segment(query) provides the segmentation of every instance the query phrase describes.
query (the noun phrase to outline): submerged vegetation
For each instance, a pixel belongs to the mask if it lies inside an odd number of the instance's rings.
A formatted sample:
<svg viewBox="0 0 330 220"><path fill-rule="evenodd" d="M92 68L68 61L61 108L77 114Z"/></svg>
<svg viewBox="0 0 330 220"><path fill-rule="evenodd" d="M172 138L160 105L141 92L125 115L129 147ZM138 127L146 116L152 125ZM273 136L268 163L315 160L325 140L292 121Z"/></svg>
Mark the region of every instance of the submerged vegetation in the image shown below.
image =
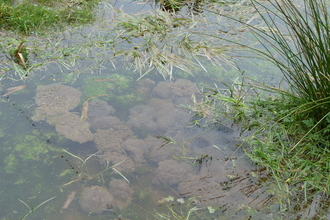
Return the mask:
<svg viewBox="0 0 330 220"><path fill-rule="evenodd" d="M121 30L116 38L121 39L116 44L125 43L125 46L119 47L115 53L115 57L123 56L129 61L129 65L136 71L140 73L140 79L154 69L162 75L164 79L173 78L173 71L180 70L193 76L193 70L200 66L199 70L208 72L203 63L207 60L214 64L221 66L227 65L234 66L233 62L228 54L229 54L235 45L228 45L224 44L218 45L212 44L211 40L207 38L200 38L196 35L192 35L192 31L200 27L198 23L198 18L184 17L179 14L157 10L150 14L132 15L127 14L122 11L117 11L120 15L117 27Z"/></svg>
<svg viewBox="0 0 330 220"><path fill-rule="evenodd" d="M19 219L22 220L23 220L27 218L30 214L34 212L43 205L52 200L57 197L55 196L51 198L44 201L35 207L32 205L30 206L28 205L23 201L19 199L19 201L23 203L29 210L22 218Z"/></svg>
<svg viewBox="0 0 330 220"><path fill-rule="evenodd" d="M46 164L50 161L50 152L56 151L56 149L50 146L42 140L39 139L33 135L24 135L20 136L16 136L14 148L13 146L8 146L4 145L3 148L6 152L12 152L6 156L3 160L5 164L3 168L6 173L15 173L18 167L20 167L22 163L26 163L29 161L41 161Z"/></svg>

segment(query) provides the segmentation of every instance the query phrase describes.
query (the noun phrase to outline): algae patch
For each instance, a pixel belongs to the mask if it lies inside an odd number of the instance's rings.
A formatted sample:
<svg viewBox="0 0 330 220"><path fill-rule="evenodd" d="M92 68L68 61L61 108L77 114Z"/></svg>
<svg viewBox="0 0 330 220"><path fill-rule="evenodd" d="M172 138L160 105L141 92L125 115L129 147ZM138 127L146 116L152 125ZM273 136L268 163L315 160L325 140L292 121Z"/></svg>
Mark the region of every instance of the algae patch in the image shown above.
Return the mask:
<svg viewBox="0 0 330 220"><path fill-rule="evenodd" d="M11 148L11 153L7 155L4 159L5 165L4 170L8 173L14 173L20 164L30 161L42 161L45 163L49 163L49 153L57 150L52 147L44 141L39 139L32 135L23 135L21 136L15 137L16 141L15 145Z"/></svg>

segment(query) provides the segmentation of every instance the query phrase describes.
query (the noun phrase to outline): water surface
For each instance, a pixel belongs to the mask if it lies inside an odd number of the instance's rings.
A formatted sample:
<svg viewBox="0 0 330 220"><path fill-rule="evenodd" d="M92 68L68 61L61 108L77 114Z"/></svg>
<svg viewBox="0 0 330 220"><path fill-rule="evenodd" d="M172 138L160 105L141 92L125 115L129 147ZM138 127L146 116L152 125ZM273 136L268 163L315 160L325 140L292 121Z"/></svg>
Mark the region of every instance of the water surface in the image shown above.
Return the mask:
<svg viewBox="0 0 330 220"><path fill-rule="evenodd" d="M154 72L137 81L139 74L126 66L125 60L113 60L109 58L113 52L106 44L112 45L109 36L114 17L112 10L106 3L100 3L102 22L81 28L73 28L50 38L41 38L38 45L35 37L31 37L31 46L39 47L49 45L51 49L42 51L39 55L31 55L32 62L44 62L42 67L33 72L26 80L16 82L6 79L2 80L1 95L6 94L12 86L27 85L23 90L2 97L0 104L2 121L0 129L1 149L1 200L0 217L4 219L20 219L33 208L35 210L25 219L62 219L66 220L81 219L274 219L281 217L276 214L280 207L276 204L278 193L274 191L275 186L263 168L253 165L243 153L244 145L237 140L240 134L240 128L232 122L220 117L217 122L209 123L212 119L207 109L201 109L201 98L198 88L202 85L210 85L225 80L233 80L243 72L229 66L221 68L206 64L210 72L196 71L196 77L181 74L179 69L173 70L179 75L166 81ZM134 4L124 4L123 9L133 13L150 10L149 6ZM261 67L247 68L247 74L270 78L274 73L256 72L265 64L260 63ZM67 199L75 191L75 196L66 209L62 208ZM203 112L197 117L191 109ZM116 2L115 8L122 7ZM93 47L85 47L89 42ZM199 126L195 125L199 119Z"/></svg>

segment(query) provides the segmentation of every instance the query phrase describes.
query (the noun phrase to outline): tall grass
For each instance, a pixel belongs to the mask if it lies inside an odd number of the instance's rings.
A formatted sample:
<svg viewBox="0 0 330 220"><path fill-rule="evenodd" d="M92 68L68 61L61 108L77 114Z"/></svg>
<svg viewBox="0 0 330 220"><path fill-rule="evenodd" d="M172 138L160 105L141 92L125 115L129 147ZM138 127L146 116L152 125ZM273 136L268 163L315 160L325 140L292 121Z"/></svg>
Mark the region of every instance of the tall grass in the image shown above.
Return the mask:
<svg viewBox="0 0 330 220"><path fill-rule="evenodd" d="M0 0L0 27L8 30L12 30L18 33L29 34L47 30L58 30L66 25L89 23L94 20L93 8L95 7L96 1L67 2L58 0L50 1L42 0L31 3L31 1L23 1L19 2Z"/></svg>
<svg viewBox="0 0 330 220"><path fill-rule="evenodd" d="M275 93L282 92L285 96L290 97L295 106L283 119L287 119L294 116L296 120L305 121L304 125L306 129L306 136L313 130L327 134L330 130L330 58L330 27L328 9L325 0L303 0L299 1L285 0L274 0L266 1L250 0L260 18L263 23L262 25L250 25L252 19L246 22L223 15L223 16L242 24L250 30L261 46L252 46L215 36L215 37L241 45L257 54L258 56L271 62L280 69L289 87L286 91L273 89Z"/></svg>
<svg viewBox="0 0 330 220"><path fill-rule="evenodd" d="M330 31L329 16L327 6L324 0L303 0L302 7L290 0L277 0L269 1L270 5L263 5L254 0L251 1L267 28L267 32L257 27L251 29L265 50L255 50L261 55L276 65L282 72L286 80L289 84L292 93L300 103L300 108L299 112L303 112L307 114L309 118L313 118L317 121L322 120L329 114L330 104Z"/></svg>

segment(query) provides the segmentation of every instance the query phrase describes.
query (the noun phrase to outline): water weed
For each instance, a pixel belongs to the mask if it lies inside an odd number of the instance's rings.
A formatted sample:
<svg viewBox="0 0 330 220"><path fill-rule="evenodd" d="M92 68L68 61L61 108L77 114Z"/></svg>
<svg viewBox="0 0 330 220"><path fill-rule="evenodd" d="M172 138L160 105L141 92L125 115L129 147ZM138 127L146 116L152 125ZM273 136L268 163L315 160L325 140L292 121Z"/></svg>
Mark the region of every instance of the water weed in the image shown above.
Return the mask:
<svg viewBox="0 0 330 220"><path fill-rule="evenodd" d="M203 39L191 33L198 22L192 18L180 16L174 13L166 12L159 10L155 10L149 14L133 15L126 14L122 11L117 10L119 20L117 27L121 30L116 38L118 44L124 43L123 49L117 50L116 57L122 56L129 60L133 69L140 73L140 79L154 69L162 75L164 79L173 78L173 71L177 69L193 75L192 70L199 67L202 70L207 71L202 62L207 60L220 66L225 65L235 66L228 52L236 45L229 45L223 44L220 46L210 45L210 39Z"/></svg>
<svg viewBox="0 0 330 220"><path fill-rule="evenodd" d="M90 155L85 159L84 160L80 157L64 149L62 149L64 152L73 157L77 159L76 164L79 171L76 171L76 175L77 173L79 177L71 181L60 186L60 190L62 191L61 187L63 187L71 184L78 181L85 180L83 179L91 180L99 176L103 176L101 175L106 171L110 169L114 170L117 173L124 179L129 183L129 180L119 171L115 168L118 165L125 161L125 159L111 166L107 163L106 168L100 172L94 175L90 174L87 164L86 164L89 159L93 157L97 157L99 152ZM69 173L74 167L70 165L71 167L70 171L66 170L62 172L59 176L63 176ZM102 181L104 181L103 178Z"/></svg>
<svg viewBox="0 0 330 220"><path fill-rule="evenodd" d="M207 208L200 208L196 207L196 200L194 197L190 198L185 201L183 198L178 198L175 202L175 198L171 196L164 198L160 201L161 207L159 211L155 211L153 215L156 220L164 219L168 220L171 219L178 220L199 219L210 213L212 213L212 210L207 213L207 210L210 210L211 205Z"/></svg>
<svg viewBox="0 0 330 220"><path fill-rule="evenodd" d="M23 203L29 210L29 212L28 212L21 218L19 219L22 220L26 219L26 217L30 215L30 214L34 212L43 205L48 202L54 199L55 198L57 197L55 196L51 198L44 201L35 207L32 205L30 206L28 205L23 201L19 199L19 201Z"/></svg>

